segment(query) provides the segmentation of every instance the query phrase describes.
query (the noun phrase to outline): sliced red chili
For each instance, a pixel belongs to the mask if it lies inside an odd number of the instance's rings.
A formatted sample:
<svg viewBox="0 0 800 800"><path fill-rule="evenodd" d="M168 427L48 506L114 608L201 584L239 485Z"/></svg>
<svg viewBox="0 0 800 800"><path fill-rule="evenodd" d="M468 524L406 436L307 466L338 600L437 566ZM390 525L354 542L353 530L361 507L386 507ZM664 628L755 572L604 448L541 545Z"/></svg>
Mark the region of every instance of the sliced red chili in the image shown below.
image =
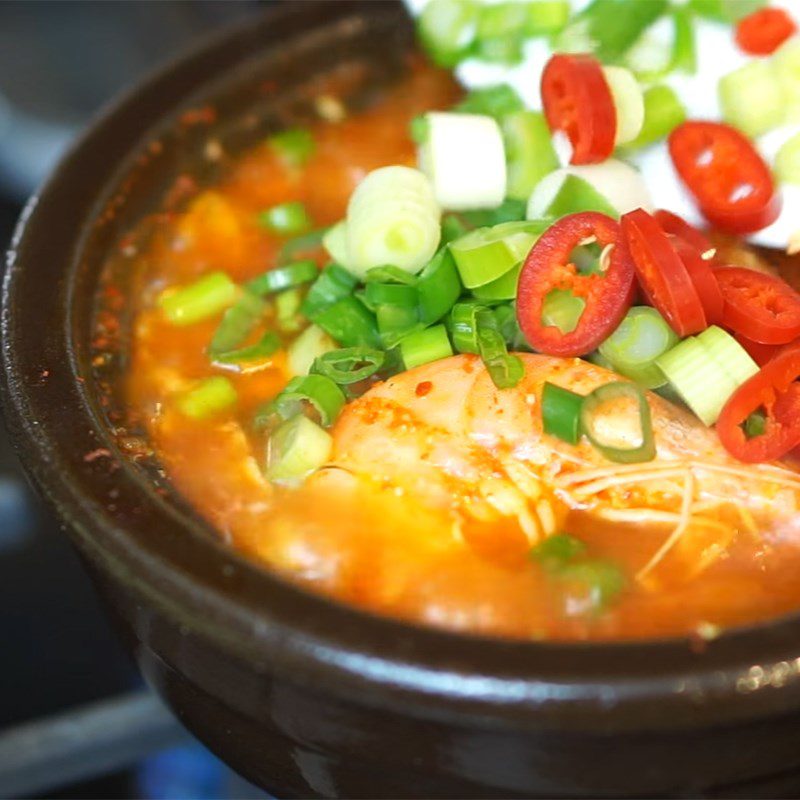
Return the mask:
<svg viewBox="0 0 800 800"><path fill-rule="evenodd" d="M694 246L690 245L683 238L673 238L672 244L688 273L702 305L707 325L722 323L724 303L722 294L709 262L702 257Z"/></svg>
<svg viewBox="0 0 800 800"><path fill-rule="evenodd" d="M680 239L696 249L700 254L704 254L714 249L711 243L703 233L676 214L666 210L660 209L655 211L654 217L666 234Z"/></svg>
<svg viewBox="0 0 800 800"><path fill-rule="evenodd" d="M757 343L775 345L788 343L800 336L800 295L782 280L763 273L741 267L720 267L713 270L724 299L723 325Z"/></svg>
<svg viewBox="0 0 800 800"><path fill-rule="evenodd" d="M757 463L779 459L800 444L800 384L796 383L800 375L800 346L792 346L779 354L755 375L742 384L730 398L720 413L716 427L721 443L735 457L744 462ZM742 426L752 413L762 409L765 415L765 425L763 434L748 438Z"/></svg>
<svg viewBox="0 0 800 800"><path fill-rule="evenodd" d="M543 108L551 131L563 131L574 148L570 163L577 164L600 163L613 153L616 133L616 112L611 92L605 78L600 62L591 56L583 54L572 55L556 54L548 61L542 74L541 89Z"/></svg>
<svg viewBox="0 0 800 800"><path fill-rule="evenodd" d="M735 38L738 45L744 52L753 55L768 55L772 53L785 41L797 31L797 25L789 14L783 9L767 7L756 11L740 20L737 26Z"/></svg>
<svg viewBox="0 0 800 800"><path fill-rule="evenodd" d="M527 257L519 278L517 300L517 315L520 326L529 344L538 351L556 356L580 356L592 351L618 326L633 299L634 269L626 248L620 246L620 226L614 219L596 212L584 212L564 217L551 226L538 240ZM554 289L568 290L586 302L575 329L565 334L558 327L541 323L544 298ZM603 248L613 245L600 272L581 274L571 260L572 251L588 240L594 240Z"/></svg>
<svg viewBox="0 0 800 800"><path fill-rule="evenodd" d="M737 234L757 231L772 223L780 214L781 200L776 191L770 169L748 139L736 129L722 123L687 121L675 128L669 138L670 155L680 178L695 198L704 216L715 226L724 231Z"/></svg>
<svg viewBox="0 0 800 800"><path fill-rule="evenodd" d="M708 327L701 300L688 272L669 239L653 216L642 209L637 209L622 216L621 226L625 244L632 258L637 277L644 292L651 302L681 337L701 331Z"/></svg>

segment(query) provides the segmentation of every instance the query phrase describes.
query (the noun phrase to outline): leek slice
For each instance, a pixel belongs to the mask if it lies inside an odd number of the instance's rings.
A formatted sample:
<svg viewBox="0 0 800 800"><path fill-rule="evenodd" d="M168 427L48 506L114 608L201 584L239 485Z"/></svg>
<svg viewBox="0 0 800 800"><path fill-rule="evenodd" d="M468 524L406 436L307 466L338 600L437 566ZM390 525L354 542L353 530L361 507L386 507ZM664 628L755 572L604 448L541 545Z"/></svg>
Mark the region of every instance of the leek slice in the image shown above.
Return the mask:
<svg viewBox="0 0 800 800"><path fill-rule="evenodd" d="M231 381L223 376L214 376L201 381L191 389L180 396L177 401L177 406L181 413L190 418L198 421L212 417L233 405L237 402L237 393Z"/></svg>
<svg viewBox="0 0 800 800"><path fill-rule="evenodd" d="M337 348L336 343L323 329L316 325L310 325L287 347L287 362L288 370L291 376L300 376L308 374L315 360L320 356Z"/></svg>
<svg viewBox="0 0 800 800"><path fill-rule="evenodd" d="M406 369L410 369L430 362L451 356L453 353L445 326L440 324L420 331L413 332L402 339L399 343L399 348L402 360Z"/></svg>
<svg viewBox="0 0 800 800"><path fill-rule="evenodd" d="M783 144L776 155L774 166L776 174L780 180L789 183L800 185L800 134L796 134Z"/></svg>
<svg viewBox="0 0 800 800"><path fill-rule="evenodd" d="M635 139L639 134L643 125L645 113L643 94L641 87L631 71L623 67L617 66L604 66L603 72L612 96L616 113L616 130L615 145L625 144Z"/></svg>
<svg viewBox="0 0 800 800"><path fill-rule="evenodd" d="M521 111L505 116L501 122L507 162L507 195L512 198L527 201L534 187L545 175L558 168L559 164L552 142L550 131L543 113L531 111Z"/></svg>
<svg viewBox="0 0 800 800"><path fill-rule="evenodd" d="M347 212L347 259L343 265L359 278L363 278L369 268L390 264L414 274L428 263L437 250L441 234L440 221L441 213L430 182L420 171L404 166L389 166L372 171L357 187L350 199Z"/></svg>
<svg viewBox="0 0 800 800"><path fill-rule="evenodd" d="M333 448L333 439L329 433L304 415L300 414L283 423L275 430L268 440L266 464L266 475L269 480L276 483L295 483L301 481L311 473L323 466L330 458Z"/></svg>
<svg viewBox="0 0 800 800"><path fill-rule="evenodd" d="M430 112L424 116L428 124L428 135L420 150L419 161L420 167L430 180L438 203L447 210L493 209L501 204L506 194L506 165L503 138L497 122L491 116L460 113Z"/></svg>
<svg viewBox="0 0 800 800"><path fill-rule="evenodd" d="M800 35L796 35L785 42L775 51L770 60L775 76L781 87L784 95L786 120L794 122L800 121Z"/></svg>
<svg viewBox="0 0 800 800"><path fill-rule="evenodd" d="M345 264L348 260L347 237L346 222L343 220L328 229L322 238L322 244L328 254L333 261L340 264Z"/></svg>
<svg viewBox="0 0 800 800"><path fill-rule="evenodd" d="M675 91L669 85L661 84L647 88L643 95L644 107L644 119L642 128L637 138L628 144L632 148L644 147L664 139L671 131L685 120L687 115L686 110Z"/></svg>
<svg viewBox="0 0 800 800"><path fill-rule="evenodd" d="M190 325L216 315L230 306L235 302L240 290L227 274L220 272L213 272L191 284L180 288L165 290L158 299L158 304L166 319L172 324L178 326Z"/></svg>
<svg viewBox="0 0 800 800"><path fill-rule="evenodd" d="M488 284L473 289L473 295L478 299L487 302L501 301L514 299L517 294L517 287L520 273L524 262L520 261L517 265L501 276Z"/></svg>
<svg viewBox="0 0 800 800"><path fill-rule="evenodd" d="M738 386L760 371L758 365L735 338L719 327L714 325L708 328L697 336L698 341L702 344L712 359L728 373Z"/></svg>
<svg viewBox="0 0 800 800"><path fill-rule="evenodd" d="M766 60L753 60L721 78L718 85L719 100L723 119L738 128L749 137L759 136L783 124L786 114L784 94L781 82L777 80L775 72L770 62Z"/></svg>

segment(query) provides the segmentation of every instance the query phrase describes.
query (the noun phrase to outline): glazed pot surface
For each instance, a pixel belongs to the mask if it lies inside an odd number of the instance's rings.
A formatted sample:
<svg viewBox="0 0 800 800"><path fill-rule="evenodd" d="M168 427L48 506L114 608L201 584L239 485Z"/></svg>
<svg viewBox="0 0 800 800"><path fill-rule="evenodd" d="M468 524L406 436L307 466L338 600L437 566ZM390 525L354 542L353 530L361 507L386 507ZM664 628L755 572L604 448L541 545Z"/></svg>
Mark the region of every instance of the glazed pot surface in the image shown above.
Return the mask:
<svg viewBox="0 0 800 800"><path fill-rule="evenodd" d="M309 98L315 79L348 60L360 66L366 86L394 79L411 44L412 29L399 3L341 1L284 4L187 56L137 89L92 127L25 211L10 254L3 295L3 392L7 423L29 473L69 527L146 678L163 694L187 726L240 772L279 796L407 797L566 796L785 793L800 765L792 735L800 722L800 621L794 618L724 635L698 652L687 640L583 646L501 641L424 630L343 607L269 575L225 547L159 477L121 453L108 416L109 395L96 383L91 364L92 311L99 271L111 247L130 226L159 203L172 179L196 162L211 134L236 150L281 123ZM186 125L186 110L214 106L217 122ZM280 88L267 96L257 90L266 80Z"/></svg>

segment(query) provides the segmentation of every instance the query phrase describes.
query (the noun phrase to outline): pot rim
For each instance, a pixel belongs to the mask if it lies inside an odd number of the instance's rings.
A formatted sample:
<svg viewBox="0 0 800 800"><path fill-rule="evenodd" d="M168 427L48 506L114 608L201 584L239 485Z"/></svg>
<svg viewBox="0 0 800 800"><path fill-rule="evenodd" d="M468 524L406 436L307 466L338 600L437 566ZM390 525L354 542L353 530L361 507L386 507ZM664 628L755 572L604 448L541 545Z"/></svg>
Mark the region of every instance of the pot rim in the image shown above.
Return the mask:
<svg viewBox="0 0 800 800"><path fill-rule="evenodd" d="M724 634L697 652L688 638L604 643L523 642L451 633L380 617L312 593L258 567L214 538L193 516L160 496L120 451L97 410L86 363L81 361L73 292L86 236L108 196L122 152L129 162L152 131L170 117L189 89L198 90L216 80L220 67L231 69L253 55L285 44L282 31L302 18L347 30L348 20L379 14L400 14L396 4L356 0L310 0L301 4L277 4L259 17L225 31L154 73L99 115L24 209L7 254L0 321L3 371L0 386L7 427L26 471L72 533L81 550L121 582L166 613L251 664L256 671L281 673L325 693L423 717L480 720L482 724L562 730L600 731L696 727L784 712L800 706L800 614ZM107 475L76 451L76 435L84 450L106 449L119 467ZM42 292L43 276L33 277L44 262L59 279ZM113 509L107 500L112 490L122 497Z"/></svg>

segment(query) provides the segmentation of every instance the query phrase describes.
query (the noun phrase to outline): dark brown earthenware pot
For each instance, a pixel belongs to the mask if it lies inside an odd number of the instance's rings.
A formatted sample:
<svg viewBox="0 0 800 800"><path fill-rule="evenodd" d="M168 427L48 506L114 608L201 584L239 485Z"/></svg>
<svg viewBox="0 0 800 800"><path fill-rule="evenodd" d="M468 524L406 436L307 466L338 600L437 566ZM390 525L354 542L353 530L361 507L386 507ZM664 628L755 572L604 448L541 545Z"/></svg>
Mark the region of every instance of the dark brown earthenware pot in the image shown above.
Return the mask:
<svg viewBox="0 0 800 800"><path fill-rule="evenodd" d="M190 729L243 775L279 796L417 797L689 795L792 796L800 785L800 623L797 617L726 635L699 652L686 641L587 646L507 642L441 633L370 616L307 593L249 564L217 540L212 532L118 448L90 363L91 310L100 268L113 242L148 209L212 133L233 148L281 121L314 90L313 78L351 61L365 80L390 80L410 45L410 25L396 3L342 1L285 4L181 60L138 88L92 126L23 214L8 260L2 308L3 393L7 422L29 474L63 519L122 629L143 672ZM184 112L212 103L219 117Z"/></svg>

